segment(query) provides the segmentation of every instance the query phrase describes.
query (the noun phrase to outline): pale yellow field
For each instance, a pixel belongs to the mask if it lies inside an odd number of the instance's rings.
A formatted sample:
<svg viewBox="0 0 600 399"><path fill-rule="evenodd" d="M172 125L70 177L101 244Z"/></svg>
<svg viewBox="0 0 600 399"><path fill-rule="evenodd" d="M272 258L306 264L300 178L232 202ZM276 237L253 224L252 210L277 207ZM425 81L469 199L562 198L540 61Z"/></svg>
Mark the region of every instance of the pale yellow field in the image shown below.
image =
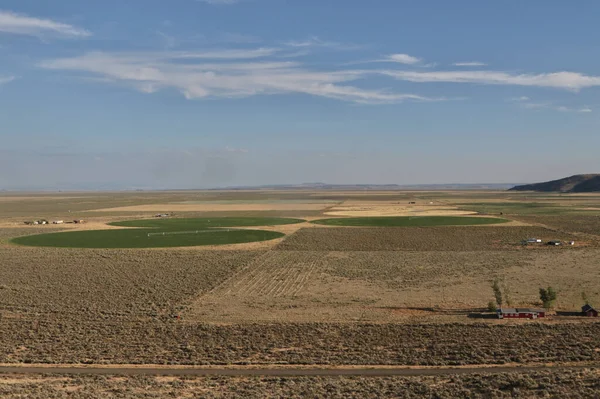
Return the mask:
<svg viewBox="0 0 600 399"><path fill-rule="evenodd" d="M222 212L245 211L292 211L297 210L304 211L321 210L326 208L331 205L319 203L295 203L291 204L285 203L279 203L267 204L263 203L257 204L250 203L230 204L199 203L197 204L161 204L141 205L127 206L121 207L96 209L88 212Z"/></svg>

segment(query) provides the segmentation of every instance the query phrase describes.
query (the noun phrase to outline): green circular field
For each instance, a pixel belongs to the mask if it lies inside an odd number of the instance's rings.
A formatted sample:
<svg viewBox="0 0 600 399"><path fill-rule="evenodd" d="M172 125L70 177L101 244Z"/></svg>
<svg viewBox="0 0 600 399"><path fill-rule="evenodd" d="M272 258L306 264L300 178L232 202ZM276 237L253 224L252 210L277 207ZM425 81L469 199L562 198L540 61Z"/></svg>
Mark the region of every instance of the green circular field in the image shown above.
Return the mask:
<svg viewBox="0 0 600 399"><path fill-rule="evenodd" d="M233 244L266 241L282 237L286 234L274 231L237 229L236 227L279 225L303 222L299 219L269 218L200 218L198 219L153 219L118 222L111 225L136 228L101 230L89 230L42 234L15 238L11 241L16 244L29 246L52 247L90 248L150 248L196 246Z"/></svg>
<svg viewBox="0 0 600 399"><path fill-rule="evenodd" d="M284 218L244 217L221 217L219 218L158 218L117 222L110 223L108 225L126 227L157 228L163 230L192 230L208 228L233 227L271 226L293 224L304 222L302 219Z"/></svg>
<svg viewBox="0 0 600 399"><path fill-rule="evenodd" d="M457 216L435 216L407 217L365 217L343 218L337 218L323 219L312 221L312 223L316 224L336 226L352 226L375 227L419 227L442 226L484 225L489 224L496 224L509 222L505 219L477 217Z"/></svg>

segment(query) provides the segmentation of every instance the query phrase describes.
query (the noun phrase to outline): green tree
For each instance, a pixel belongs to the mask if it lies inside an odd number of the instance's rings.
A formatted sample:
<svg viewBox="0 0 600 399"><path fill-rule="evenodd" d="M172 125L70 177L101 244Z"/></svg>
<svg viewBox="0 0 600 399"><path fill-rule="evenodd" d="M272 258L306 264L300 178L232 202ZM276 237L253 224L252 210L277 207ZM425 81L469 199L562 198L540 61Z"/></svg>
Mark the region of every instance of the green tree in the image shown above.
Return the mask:
<svg viewBox="0 0 600 399"><path fill-rule="evenodd" d="M494 293L494 295L496 302L497 307L502 307L503 303L503 297L502 290L500 284L500 282L498 278L494 279L494 280L492 284L492 288Z"/></svg>
<svg viewBox="0 0 600 399"><path fill-rule="evenodd" d="M549 309L553 307L555 302L557 298L557 291L553 288L549 286L547 289L542 288L541 287L539 291L540 297L541 302L542 300L543 306L544 308Z"/></svg>

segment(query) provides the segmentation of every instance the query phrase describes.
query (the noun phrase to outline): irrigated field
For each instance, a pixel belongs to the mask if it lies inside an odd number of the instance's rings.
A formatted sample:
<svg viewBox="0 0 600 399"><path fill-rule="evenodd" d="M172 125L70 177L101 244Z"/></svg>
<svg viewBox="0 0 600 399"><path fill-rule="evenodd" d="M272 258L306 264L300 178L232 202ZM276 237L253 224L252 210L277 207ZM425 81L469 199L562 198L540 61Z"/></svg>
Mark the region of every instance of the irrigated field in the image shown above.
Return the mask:
<svg viewBox="0 0 600 399"><path fill-rule="evenodd" d="M247 218L226 218L160 219L152 219L125 221L110 223L114 226L131 227L124 229L71 231L60 233L34 235L15 238L13 242L20 245L46 247L89 248L153 248L235 244L270 240L283 237L283 233L272 231L240 229L229 227L268 226L292 224L303 222L303 220L279 218Z"/></svg>
<svg viewBox="0 0 600 399"><path fill-rule="evenodd" d="M255 230L204 229L176 232L151 229L112 229L110 230L94 230L65 232L27 236L13 239L13 243L26 246L43 247L88 248L151 248L197 246L237 244L242 243L265 241L283 237L283 233L271 231Z"/></svg>
<svg viewBox="0 0 600 399"><path fill-rule="evenodd" d="M215 228L239 227L274 226L300 223L305 220L300 219L284 218L249 217L217 217L213 218L160 218L137 220L124 221L109 223L109 225L124 227L154 228L160 231L180 231Z"/></svg>
<svg viewBox="0 0 600 399"><path fill-rule="evenodd" d="M416 227L439 226L458 226L481 225L506 223L509 220L497 218L471 217L457 216L404 216L402 217L366 217L321 219L311 222L316 224L336 226L344 226L399 227Z"/></svg>
<svg viewBox="0 0 600 399"><path fill-rule="evenodd" d="M591 362L600 365L600 324L594 319L576 316L585 296L592 304L600 304L600 236L597 232L599 212L593 210L600 197L496 192L369 192L299 191L271 192L93 193L33 197L0 197L0 363L172 364L399 365L422 366ZM266 393L290 398L299 390L310 397L373 397L400 392L443 397L459 397L474 390L484 397L526 393L534 395L580 392L582 396L598 390L597 372L553 372L409 379L317 378L194 379L169 382L169 395L193 393L206 396L218 386L224 396L264 397ZM82 397L133 397L149 386L164 397L159 378L82 377L77 383L47 379L24 384L18 377L0 383L0 397L31 391L41 397L60 397L65 392ZM539 288L551 286L557 289L556 314L545 320L499 320L484 310L494 298L490 283L495 279L501 281L505 298L513 306L539 306ZM337 219L322 225L278 219L282 214L314 221L332 212L361 212L362 201L370 214L398 215L394 202L406 212L439 212L444 217ZM82 246L139 246L198 245L205 229L215 244L287 235L265 243L214 248L96 249L61 248L76 243ZM170 219L159 219L136 207L178 203L202 208ZM464 224L502 221L492 217L451 218L441 212L472 212L481 207L513 222L494 225L468 226ZM85 224L25 226L23 221L84 218ZM574 246L521 245L526 238L575 241ZM257 213L235 204L246 201L255 205L286 205L281 215L274 207ZM206 211L213 205L232 207L231 213ZM33 248L9 242L19 235L15 243L58 246ZM317 204L324 209L301 210L304 205ZM70 231L40 235L60 229Z"/></svg>

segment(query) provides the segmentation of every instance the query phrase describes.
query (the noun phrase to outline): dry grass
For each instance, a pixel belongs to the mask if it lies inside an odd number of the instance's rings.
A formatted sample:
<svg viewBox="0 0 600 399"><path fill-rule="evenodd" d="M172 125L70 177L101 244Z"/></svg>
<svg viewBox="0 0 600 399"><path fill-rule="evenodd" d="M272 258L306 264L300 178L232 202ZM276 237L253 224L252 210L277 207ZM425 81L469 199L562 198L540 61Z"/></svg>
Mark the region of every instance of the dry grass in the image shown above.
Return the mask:
<svg viewBox="0 0 600 399"><path fill-rule="evenodd" d="M82 318L135 317L159 315L173 312L188 298L213 288L239 268L259 254L255 252L217 251L194 252L171 250L95 250L11 247L0 248L0 285L0 314L18 316L25 314L53 314L57 317L77 320Z"/></svg>
<svg viewBox="0 0 600 399"><path fill-rule="evenodd" d="M445 205L431 201L427 202L421 201L415 204L408 204L408 202L417 202L415 201L387 201L383 200L377 201L348 200L339 205L334 206L327 210L326 215L337 216L363 217L384 216L438 216L461 215L470 215L476 213L471 211L460 210L456 207Z"/></svg>
<svg viewBox="0 0 600 399"><path fill-rule="evenodd" d="M45 232L56 227L16 227L0 230L0 362L93 363L226 364L230 363L447 365L518 362L600 361L600 325L592 320L559 317L542 322L485 320L476 310L493 298L489 281L497 275L507 281L515 304L534 305L539 287L551 285L559 289L558 307L574 311L581 303L582 289L595 301L600 301L598 266L600 252L594 238L576 233L595 234L599 226L593 218L538 216L522 220L550 227L494 226L426 228L326 228L303 225L278 226L292 236L275 243L199 249L137 250L81 250L11 247L5 241L15 235ZM492 378L470 377L425 380L303 379L205 379L192 386L183 380L133 379L133 386L123 379L84 377L74 383L18 382L5 380L0 386L0 396L21 394L36 397L60 397L74 391L73 397L133 397L142 395L144 387L157 388L159 382L174 392L254 397L283 396L345 397L393 396L397 389L423 396L460 397L472 392L487 397L513 393L541 394L597 390L597 375L566 373ZM5 199L0 202L0 216L10 224L43 217L50 219L89 219L87 210L145 206L188 201L205 201L207 207L221 201L307 200L354 200L371 203L375 212L394 202L433 201L437 211L453 209L459 202L520 201L522 194L479 192L346 192L256 192L106 193L56 195L51 199ZM228 211L209 213L216 216L316 216L321 210L251 211L243 203ZM584 247L571 248L522 248L520 240L534 236L544 239L573 239ZM594 207L595 197L561 198L563 206ZM113 212L120 219L132 219L149 211ZM95 222L111 221L110 213L93 213ZM551 195L534 201L559 201Z"/></svg>
<svg viewBox="0 0 600 399"><path fill-rule="evenodd" d="M600 325L596 323L557 324L525 323L516 325L462 324L422 324L272 323L225 325L190 324L180 320L162 320L152 319L136 321L107 319L94 321L38 317L34 320L5 319L0 324L0 363L178 364L309 364L346 365L448 365L569 362L600 361Z"/></svg>
<svg viewBox="0 0 600 399"><path fill-rule="evenodd" d="M130 377L104 376L0 376L0 396L7 399L27 398L70 398L74 397L97 398L159 398L172 397L235 398L369 398L392 397L421 398L502 398L525 397L532 398L555 397L559 398L574 397L595 397L600 389L599 374L595 369L502 373L431 377L259 377L255 378L229 377L163 377L141 376Z"/></svg>
<svg viewBox="0 0 600 399"><path fill-rule="evenodd" d="M520 244L522 240L533 237L540 238L545 241L556 239L563 240L577 240L575 236L565 233L553 231L539 227L504 227L475 226L447 227L436 227L336 228L322 228L302 229L277 246L277 250L349 251L475 251L498 250L522 250L526 249ZM543 246L527 247L527 249L548 249ZM581 245L591 245L595 242L580 242Z"/></svg>
<svg viewBox="0 0 600 399"><path fill-rule="evenodd" d="M519 219L524 221L543 224L544 225L567 232L574 233L581 233L593 235L600 237L600 216L596 215L571 215L567 216L538 216L534 217L528 216L519 216Z"/></svg>
<svg viewBox="0 0 600 399"><path fill-rule="evenodd" d="M210 203L204 204L200 203L196 204L174 204L162 204L140 205L112 208L108 208L94 209L93 212L131 212L135 213L144 212L219 212L242 211L281 211L304 210L308 211L313 210L321 210L326 208L330 205L325 204L303 203L285 204L287 203L257 204L218 204Z"/></svg>
<svg viewBox="0 0 600 399"><path fill-rule="evenodd" d="M580 306L582 290L593 301L600 300L600 293L595 280L588 277L595 274L600 253L596 248L552 251L481 251L465 252L423 251L415 252L373 251L270 251L249 263L224 283L210 292L199 296L186 314L186 318L197 321L222 322L282 321L305 322L315 321L408 322L474 322L478 316L477 310L492 300L491 280L497 277L505 281L514 305L525 306L538 306L538 287L552 286L560 290L558 305L564 309L575 310ZM506 321L488 320L498 324Z"/></svg>

